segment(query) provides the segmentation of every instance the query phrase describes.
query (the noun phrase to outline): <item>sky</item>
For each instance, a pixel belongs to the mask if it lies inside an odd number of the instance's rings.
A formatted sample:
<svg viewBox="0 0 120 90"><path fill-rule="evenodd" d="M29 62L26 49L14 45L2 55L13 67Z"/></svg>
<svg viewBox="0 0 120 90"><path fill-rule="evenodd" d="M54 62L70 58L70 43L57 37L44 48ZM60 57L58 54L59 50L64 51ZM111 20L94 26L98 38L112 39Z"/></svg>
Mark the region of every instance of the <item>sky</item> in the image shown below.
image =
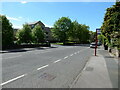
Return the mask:
<svg viewBox="0 0 120 90"><path fill-rule="evenodd" d="M44 23L46 27L52 27L57 20L62 17L69 17L72 21L76 20L81 24L85 24L89 26L90 27L90 31L94 31L97 29L95 28L100 28L102 24L104 19L104 15L106 11L106 9L110 7L116 3L114 2L29 2L23 1L21 2L2 2L2 11L1 9L0 14L5 15L9 19L12 24L14 28L22 28L22 25L26 23L37 21L39 21L39 20Z"/></svg>

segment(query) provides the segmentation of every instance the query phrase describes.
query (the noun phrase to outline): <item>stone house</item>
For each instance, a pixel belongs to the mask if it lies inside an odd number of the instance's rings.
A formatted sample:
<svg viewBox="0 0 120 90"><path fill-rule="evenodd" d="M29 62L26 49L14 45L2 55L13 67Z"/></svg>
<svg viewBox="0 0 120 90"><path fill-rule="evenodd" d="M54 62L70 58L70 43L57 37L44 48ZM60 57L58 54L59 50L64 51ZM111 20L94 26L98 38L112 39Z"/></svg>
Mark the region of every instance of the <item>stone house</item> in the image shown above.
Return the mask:
<svg viewBox="0 0 120 90"><path fill-rule="evenodd" d="M35 21L37 22L28 23L28 24L31 28L32 30L36 25L40 25L42 29L44 31L45 37L46 42L47 41L51 41L52 39L51 32L51 28L47 27L45 27L45 25L40 21Z"/></svg>

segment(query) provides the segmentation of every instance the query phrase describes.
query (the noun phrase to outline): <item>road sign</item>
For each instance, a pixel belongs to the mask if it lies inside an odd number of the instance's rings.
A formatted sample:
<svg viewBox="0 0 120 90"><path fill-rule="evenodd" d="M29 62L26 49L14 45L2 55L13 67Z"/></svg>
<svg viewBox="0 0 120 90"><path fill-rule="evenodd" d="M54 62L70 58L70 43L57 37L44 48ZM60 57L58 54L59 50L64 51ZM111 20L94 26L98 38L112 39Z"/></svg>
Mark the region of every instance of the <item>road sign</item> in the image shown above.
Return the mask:
<svg viewBox="0 0 120 90"><path fill-rule="evenodd" d="M101 33L101 29L96 29L97 33L97 35L100 35Z"/></svg>

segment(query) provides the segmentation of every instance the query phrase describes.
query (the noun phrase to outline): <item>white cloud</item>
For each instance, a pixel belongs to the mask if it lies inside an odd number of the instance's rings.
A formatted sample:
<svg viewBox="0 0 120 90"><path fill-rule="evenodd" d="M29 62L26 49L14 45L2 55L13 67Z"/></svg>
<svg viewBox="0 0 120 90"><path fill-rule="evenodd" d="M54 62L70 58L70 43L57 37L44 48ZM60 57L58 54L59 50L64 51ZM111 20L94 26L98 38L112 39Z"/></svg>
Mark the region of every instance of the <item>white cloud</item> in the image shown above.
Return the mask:
<svg viewBox="0 0 120 90"><path fill-rule="evenodd" d="M53 26L45 24L44 23L45 27L49 27L52 28Z"/></svg>
<svg viewBox="0 0 120 90"><path fill-rule="evenodd" d="M7 19L17 21L21 21L19 17L17 18L7 16L6 15Z"/></svg>
<svg viewBox="0 0 120 90"><path fill-rule="evenodd" d="M26 1L21 1L22 4L26 4L28 2Z"/></svg>
<svg viewBox="0 0 120 90"><path fill-rule="evenodd" d="M12 27L14 28L21 29L22 29L22 25L13 25Z"/></svg>

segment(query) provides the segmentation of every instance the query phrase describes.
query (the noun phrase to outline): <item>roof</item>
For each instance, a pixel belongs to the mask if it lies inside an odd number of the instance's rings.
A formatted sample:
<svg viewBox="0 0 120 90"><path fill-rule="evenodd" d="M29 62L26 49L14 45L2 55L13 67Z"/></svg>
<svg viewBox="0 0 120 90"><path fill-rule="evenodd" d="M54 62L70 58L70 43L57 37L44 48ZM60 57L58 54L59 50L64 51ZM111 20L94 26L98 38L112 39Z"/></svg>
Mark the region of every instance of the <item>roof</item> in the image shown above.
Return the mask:
<svg viewBox="0 0 120 90"><path fill-rule="evenodd" d="M31 22L27 24L31 25L35 24L40 23L45 26L41 21L34 21L36 22Z"/></svg>

